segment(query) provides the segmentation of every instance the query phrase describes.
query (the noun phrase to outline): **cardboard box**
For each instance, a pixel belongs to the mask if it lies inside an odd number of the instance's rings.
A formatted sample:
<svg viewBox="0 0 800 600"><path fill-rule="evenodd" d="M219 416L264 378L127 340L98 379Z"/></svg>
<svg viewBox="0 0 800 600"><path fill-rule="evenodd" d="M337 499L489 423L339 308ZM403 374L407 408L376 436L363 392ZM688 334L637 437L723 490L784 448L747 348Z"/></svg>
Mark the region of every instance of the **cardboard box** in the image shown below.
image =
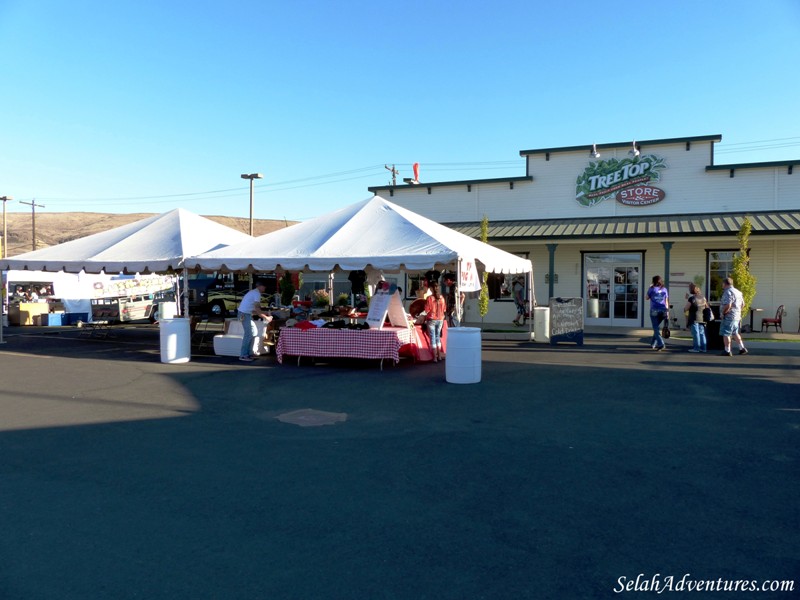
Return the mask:
<svg viewBox="0 0 800 600"><path fill-rule="evenodd" d="M20 325L41 325L41 318L36 318L48 313L49 309L46 303L21 303L19 306L19 321Z"/></svg>

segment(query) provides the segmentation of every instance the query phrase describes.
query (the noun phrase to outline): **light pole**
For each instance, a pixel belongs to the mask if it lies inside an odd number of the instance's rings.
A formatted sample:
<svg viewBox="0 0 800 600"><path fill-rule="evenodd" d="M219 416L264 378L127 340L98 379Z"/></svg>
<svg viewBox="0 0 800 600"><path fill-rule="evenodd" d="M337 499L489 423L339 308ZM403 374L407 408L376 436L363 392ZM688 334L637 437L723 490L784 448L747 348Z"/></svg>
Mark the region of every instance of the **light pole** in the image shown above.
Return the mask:
<svg viewBox="0 0 800 600"><path fill-rule="evenodd" d="M9 196L2 196L0 199L3 203L3 229L2 246L0 246L0 258L6 258L7 254L7 240L6 217L6 203L9 201L13 201L13 197Z"/></svg>
<svg viewBox="0 0 800 600"><path fill-rule="evenodd" d="M9 196L2 196L0 199L3 203L3 235L0 248L0 257L6 258L7 248L6 211L6 203L9 201L13 201L13 197ZM2 286L2 291L0 291L0 344L4 344L6 343L3 338L3 330L5 323L5 307L7 299L7 283Z"/></svg>
<svg viewBox="0 0 800 600"><path fill-rule="evenodd" d="M250 206L249 229L249 233L252 237L254 232L253 225L253 207L254 179L262 179L264 174L258 173L252 173L250 174L241 174L241 179L250 179Z"/></svg>

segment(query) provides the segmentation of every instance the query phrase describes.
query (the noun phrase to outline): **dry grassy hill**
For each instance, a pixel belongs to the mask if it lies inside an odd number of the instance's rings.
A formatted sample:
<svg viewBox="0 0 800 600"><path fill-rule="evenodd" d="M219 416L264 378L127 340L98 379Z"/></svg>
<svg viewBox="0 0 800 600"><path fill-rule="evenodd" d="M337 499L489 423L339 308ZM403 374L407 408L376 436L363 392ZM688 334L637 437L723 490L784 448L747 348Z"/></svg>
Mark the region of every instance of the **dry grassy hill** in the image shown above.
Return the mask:
<svg viewBox="0 0 800 600"><path fill-rule="evenodd" d="M153 213L120 214L71 212L73 213L36 213L36 248L40 249L118 227L153 216ZM8 239L8 256L14 256L33 250L31 213L16 213L7 212L6 217L6 224ZM296 222L254 219L254 235L258 236L283 228ZM206 216L211 220L246 233L249 233L249 219L223 216ZM0 235L2 235L2 225L0 225Z"/></svg>

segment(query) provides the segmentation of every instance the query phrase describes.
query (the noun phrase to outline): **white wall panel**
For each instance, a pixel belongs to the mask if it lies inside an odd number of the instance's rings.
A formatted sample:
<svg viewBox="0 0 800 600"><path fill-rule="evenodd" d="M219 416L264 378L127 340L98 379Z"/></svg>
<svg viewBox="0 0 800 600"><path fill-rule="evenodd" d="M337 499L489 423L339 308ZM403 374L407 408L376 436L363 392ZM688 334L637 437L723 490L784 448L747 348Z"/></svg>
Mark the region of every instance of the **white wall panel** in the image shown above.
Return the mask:
<svg viewBox="0 0 800 600"><path fill-rule="evenodd" d="M527 155L529 173L534 179L530 182L514 182L512 190L507 182L500 183L472 184L469 192L466 184L431 187L431 194L425 185L397 189L389 199L418 213L441 222L478 221L485 215L492 221L512 220L687 214L710 212L739 212L751 210L775 210L800 209L800 168L790 176L786 167L735 169L732 179L728 170L706 171L706 166L710 164L710 142L694 142L688 152L683 143L641 147L642 154L655 154L664 158L667 167L661 171L661 180L653 184L667 194L661 202L647 206L627 206L610 199L588 208L575 200L577 179L593 159L585 152L553 152L547 161L544 154ZM627 148L602 150L601 160L628 158Z"/></svg>

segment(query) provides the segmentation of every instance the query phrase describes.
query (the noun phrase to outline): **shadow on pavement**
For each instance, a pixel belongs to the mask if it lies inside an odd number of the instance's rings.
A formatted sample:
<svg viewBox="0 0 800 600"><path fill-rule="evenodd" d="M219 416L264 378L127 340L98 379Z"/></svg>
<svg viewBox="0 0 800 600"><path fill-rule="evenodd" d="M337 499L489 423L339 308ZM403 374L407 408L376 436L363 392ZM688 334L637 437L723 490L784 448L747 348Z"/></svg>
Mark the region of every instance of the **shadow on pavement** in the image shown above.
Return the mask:
<svg viewBox="0 0 800 600"><path fill-rule="evenodd" d="M57 350L43 342L23 351L15 340L0 355L13 374L0 393L0 446L1 598L609 598L620 577L691 574L695 579L788 579L800 572L795 535L798 523L800 403L796 357L756 357L745 375L737 364L687 359L677 352L652 354L634 341L606 340L581 347L485 342L480 385L447 385L444 364L384 368L279 365L265 360L255 368L203 359L183 365L162 365L149 349L132 350L124 361L124 343L79 352L70 340ZM348 414L346 422L320 427L300 427L278 421L277 415L304 408ZM59 379L50 385L38 372Z"/></svg>

